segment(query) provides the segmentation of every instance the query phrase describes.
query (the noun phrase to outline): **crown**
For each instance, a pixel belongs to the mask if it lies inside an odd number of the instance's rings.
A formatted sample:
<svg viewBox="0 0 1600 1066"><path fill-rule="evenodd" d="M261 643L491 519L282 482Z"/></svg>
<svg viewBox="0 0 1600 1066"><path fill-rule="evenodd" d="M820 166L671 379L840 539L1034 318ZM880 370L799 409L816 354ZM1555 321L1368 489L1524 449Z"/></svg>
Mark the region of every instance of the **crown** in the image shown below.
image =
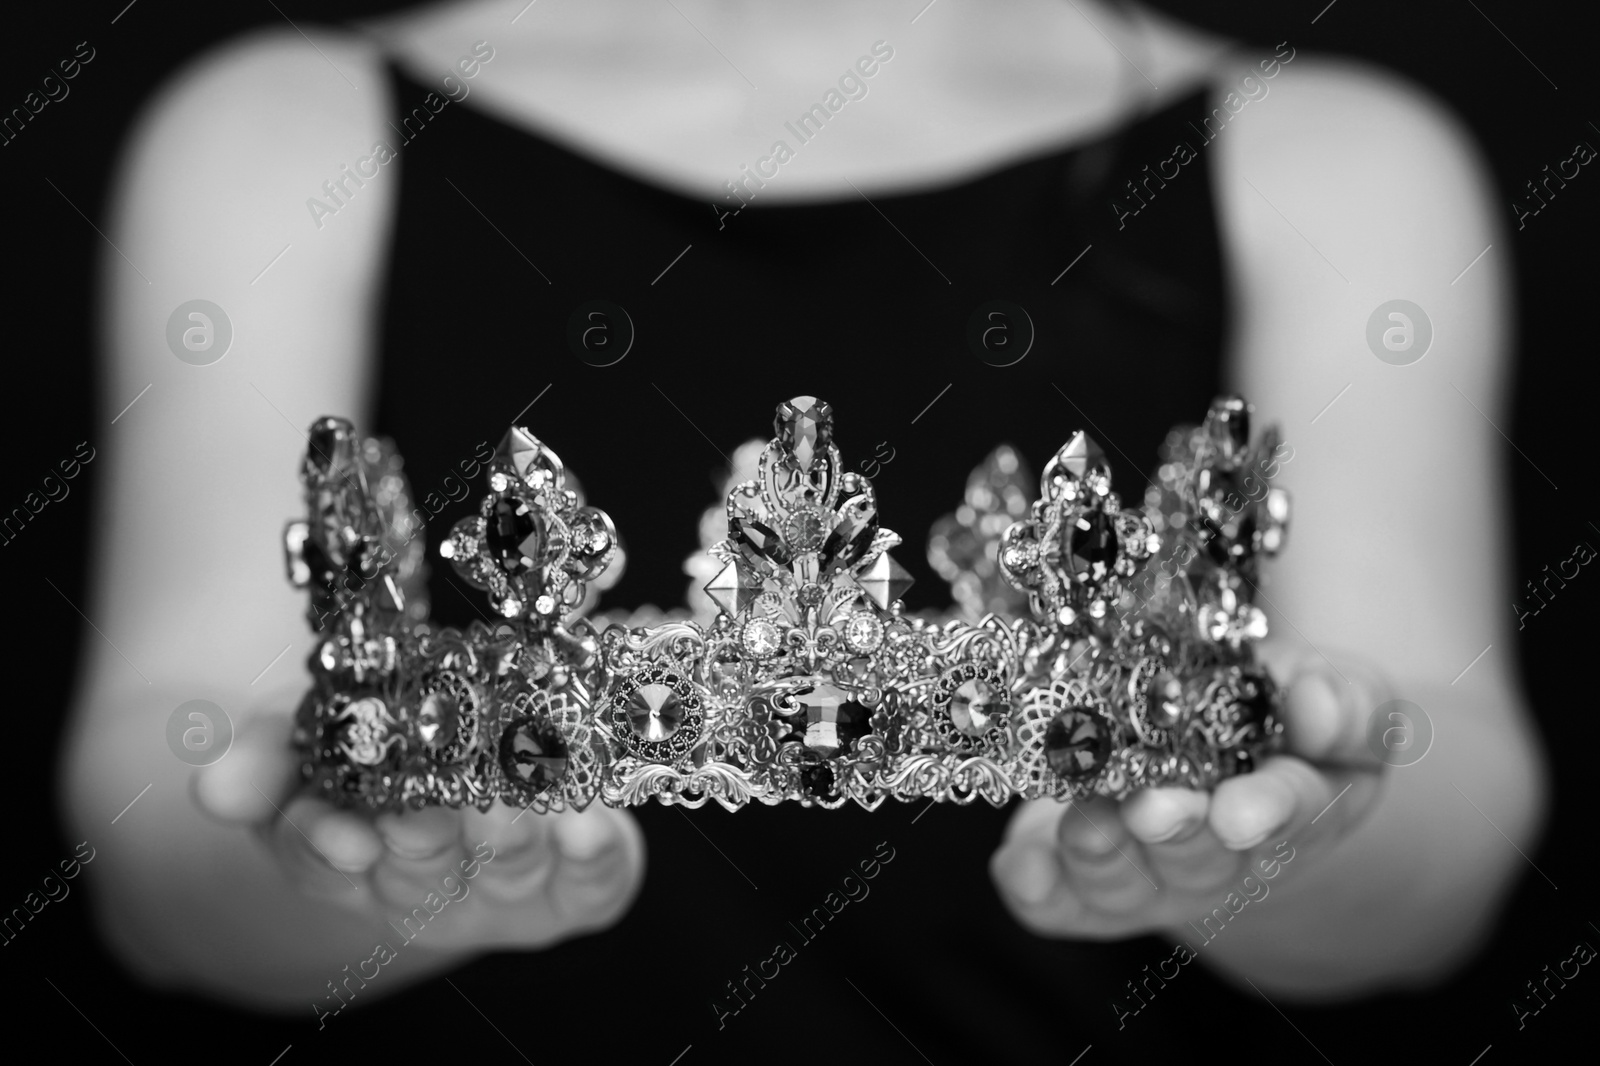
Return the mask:
<svg viewBox="0 0 1600 1066"><path fill-rule="evenodd" d="M960 803L1125 794L1156 785L1211 788L1281 745L1281 694L1252 651L1268 624L1255 602L1260 562L1283 547L1289 497L1271 485L1281 447L1274 429L1251 441L1249 404L1221 396L1200 426L1174 429L1140 507L1121 504L1104 454L1088 434L1075 432L1046 465L1031 503L1021 457L1002 446L971 476L964 504L933 529L928 554L966 612L961 618L907 613L901 600L913 580L891 553L902 539L882 524L872 480L843 465L830 404L806 395L782 402L753 477L726 492L726 538L707 549L717 571L703 586L718 612L708 624L672 617L647 626L597 625L585 616L597 585L620 576L619 535L605 512L588 504L556 453L526 429L512 426L486 468L488 494L437 549L461 579L485 592L497 621L444 629L428 623L423 524L391 442L358 438L348 420L324 418L312 425L301 473L309 515L286 529L289 579L311 595L307 619L321 638L308 663L314 681L297 711L295 737L304 778L332 803L367 810L504 803L542 812L592 804L793 802L823 807L925 798Z"/></svg>

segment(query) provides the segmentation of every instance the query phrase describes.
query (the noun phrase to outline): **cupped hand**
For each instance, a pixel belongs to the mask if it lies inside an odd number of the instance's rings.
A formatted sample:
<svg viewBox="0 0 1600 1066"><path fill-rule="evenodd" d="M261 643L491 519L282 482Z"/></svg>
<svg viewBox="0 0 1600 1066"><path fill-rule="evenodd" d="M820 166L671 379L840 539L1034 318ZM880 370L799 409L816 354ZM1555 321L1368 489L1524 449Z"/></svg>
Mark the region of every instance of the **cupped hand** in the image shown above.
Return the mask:
<svg viewBox="0 0 1600 1066"><path fill-rule="evenodd" d="M1209 915L1252 874L1257 878L1289 856L1302 874L1367 816L1382 786L1384 764L1367 745L1367 721L1373 709L1386 698L1382 684L1367 670L1313 656L1293 661L1276 677L1289 679L1285 705L1286 744L1282 752L1263 760L1255 771L1225 780L1211 793L1180 788L1145 789L1119 802L1097 797L1064 805L1051 799L1025 803L1013 817L1003 843L991 860L991 873L1004 901L1022 924L1040 935L1089 939L1114 939L1181 927ZM1270 663L1286 659L1263 647L1263 657Z"/></svg>
<svg viewBox="0 0 1600 1066"><path fill-rule="evenodd" d="M322 898L379 921L401 922L420 908L448 920L430 922L426 942L435 949L535 948L613 924L633 901L644 875L644 839L631 815L595 804L586 810L543 815L497 804L487 812L436 807L374 816L338 809L300 790L298 759L289 742L292 723L282 715L260 715L243 726L227 756L195 777L194 796L201 809L221 821L254 828L289 881L308 895Z"/></svg>

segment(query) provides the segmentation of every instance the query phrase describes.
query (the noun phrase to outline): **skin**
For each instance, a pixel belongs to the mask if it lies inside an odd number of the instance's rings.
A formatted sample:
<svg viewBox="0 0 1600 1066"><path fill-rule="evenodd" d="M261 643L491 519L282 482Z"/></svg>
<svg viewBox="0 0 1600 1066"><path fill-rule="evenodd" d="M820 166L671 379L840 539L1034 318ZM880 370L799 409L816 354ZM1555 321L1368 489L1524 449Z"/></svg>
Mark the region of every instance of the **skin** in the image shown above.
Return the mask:
<svg viewBox="0 0 1600 1066"><path fill-rule="evenodd" d="M1452 118L1394 77L1300 55L1207 149L1237 312L1228 373L1296 449L1284 476L1296 499L1293 543L1264 586L1274 630L1262 653L1288 688L1289 752L1207 794L1158 789L1115 803L1022 805L991 864L997 889L1021 922L1042 935L1101 939L1176 930L1208 913L1282 839L1297 849L1271 896L1200 953L1205 963L1276 994L1322 999L1438 979L1480 941L1522 862L1488 821L1529 852L1543 822L1546 772L1510 657L1504 455L1497 433L1462 397L1503 425L1508 292L1503 259L1491 251L1455 284L1450 280L1498 235L1481 163ZM103 275L106 412L153 384L110 442L89 616L109 640L90 639L60 781L69 820L98 847L96 908L112 946L145 977L270 1009L303 1011L342 965L360 957L483 841L496 849L463 902L452 905L386 970L379 996L491 947L538 947L615 921L639 889L643 844L630 816L601 808L558 816L432 811L368 820L295 795L286 731L312 645L300 596L282 580L279 529L302 505L292 477L310 420L331 411L370 423L377 289L392 227L397 181L378 178L320 232L306 232L304 198L384 134L389 116L380 55L370 39L306 28L233 42L178 75L135 129L117 184ZM465 105L555 136L615 167L710 201L750 153L752 133L769 128L875 38L893 41L897 55L865 107L762 191L773 203L843 196L944 184L1037 151L1089 139L1206 81L1236 84L1247 68L1218 41L1146 14L1126 18L1095 3L941 4L910 26L905 5L886 1L777 9L705 0L663 5L537 5L482 3L423 8L369 28L417 72L439 72L480 39L496 48ZM173 359L160 341L170 309L203 291L242 326L229 356L200 372ZM167 752L162 733L172 706L205 697L234 713L239 735L228 757L196 775ZM1400 293L1427 309L1438 331L1433 352L1410 368L1379 363L1361 340L1370 310ZM1435 726L1434 749L1417 765L1387 771L1365 744L1367 716L1392 693L1424 705ZM149 783L149 791L109 830L105 821ZM1454 685L1451 680L1487 644L1493 649ZM1097 29L1137 59L1138 74Z"/></svg>

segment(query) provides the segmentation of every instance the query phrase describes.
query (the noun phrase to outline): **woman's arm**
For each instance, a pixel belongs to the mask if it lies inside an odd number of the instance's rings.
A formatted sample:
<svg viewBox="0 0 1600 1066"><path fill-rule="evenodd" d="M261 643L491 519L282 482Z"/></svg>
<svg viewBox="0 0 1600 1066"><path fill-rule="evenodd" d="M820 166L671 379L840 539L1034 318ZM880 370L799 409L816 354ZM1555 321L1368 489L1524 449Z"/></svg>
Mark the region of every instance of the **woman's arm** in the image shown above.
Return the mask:
<svg viewBox="0 0 1600 1066"><path fill-rule="evenodd" d="M1301 58L1271 83L1270 95L1243 108L1211 148L1224 243L1238 309L1232 373L1264 421L1278 421L1295 456L1282 475L1295 500L1290 547L1270 568L1265 592L1277 645L1373 664L1393 696L1422 706L1433 726L1433 746L1419 763L1392 768L1372 812L1324 861L1280 879L1273 899L1202 953L1270 988L1317 994L1445 975L1487 936L1494 911L1529 865L1548 803L1545 760L1517 675L1512 616L1510 478L1544 479L1500 434L1509 429L1511 249L1494 202L1489 173L1459 123L1406 83L1375 70ZM1399 298L1423 308L1434 335L1425 356L1408 366L1383 362L1367 344L1367 321L1380 306ZM1416 349L1385 354L1409 360Z"/></svg>
<svg viewBox="0 0 1600 1066"><path fill-rule="evenodd" d="M1289 550L1267 568L1259 600L1273 621L1262 655L1286 685L1286 751L1207 793L1175 788L1145 790L1123 801L1024 804L992 864L1001 893L1024 924L1045 935L1104 939L1158 931L1185 938L1207 963L1275 994L1324 999L1441 979L1481 942L1539 832L1547 802L1544 759L1517 682L1508 630L1506 448L1488 418L1503 420L1508 304L1502 247L1479 256L1501 236L1489 213L1485 171L1454 124L1406 85L1368 70L1296 57L1267 80L1245 67L1224 80L1251 100L1218 98L1221 131L1207 148L1235 301L1232 375L1263 423L1278 422L1290 447L1278 477L1295 499ZM1391 697L1421 705L1433 727L1432 749L1414 765L1394 766L1368 743L1368 720ZM1422 306L1435 334L1425 357L1408 365L1381 342L1369 348L1368 321L1380 306L1398 298ZM1539 476L1518 464L1510 476Z"/></svg>
<svg viewBox="0 0 1600 1066"><path fill-rule="evenodd" d="M152 105L131 137L114 196L103 280L104 418L141 398L104 431L105 454L86 651L62 773L63 805L76 834L95 846L96 909L107 936L127 964L147 977L255 1005L300 1010L324 1000L327 982L399 938L386 919L412 911L483 840L501 849L472 892L384 968L381 995L488 943L534 945L607 921L627 905L641 866L632 824L605 811L559 820L437 811L371 823L290 796L293 775L284 723L310 680L302 665L311 649L302 596L285 581L281 537L284 521L304 511L296 474L312 419L338 413L370 426L375 316L403 160L386 162L359 185L344 179L344 207L319 219L307 205L390 136L388 79L370 49L340 35L262 34L211 53L176 79ZM173 708L190 699L211 699L238 724L261 711L228 756L198 777L168 750L164 730ZM203 367L179 360L166 344L169 314L194 298L222 307L234 334L225 358ZM600 827L577 847L589 859L609 831L611 872L579 893L566 880L580 865L553 857L571 841L571 825ZM257 833L204 816L196 799L214 815L261 827Z"/></svg>

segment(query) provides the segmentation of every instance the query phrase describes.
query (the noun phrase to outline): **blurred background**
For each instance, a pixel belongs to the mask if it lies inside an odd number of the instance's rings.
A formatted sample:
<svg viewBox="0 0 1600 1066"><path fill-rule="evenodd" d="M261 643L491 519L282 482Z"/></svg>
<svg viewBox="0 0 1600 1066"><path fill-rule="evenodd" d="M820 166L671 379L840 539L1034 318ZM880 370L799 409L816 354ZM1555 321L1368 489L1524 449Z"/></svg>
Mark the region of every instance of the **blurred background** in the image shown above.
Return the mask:
<svg viewBox="0 0 1600 1066"><path fill-rule="evenodd" d="M1513 457L1517 588L1556 569L1580 541L1600 546L1600 510L1590 498L1596 475L1576 428L1594 423L1593 308L1600 173L1585 167L1519 231L1512 204L1583 142L1600 148L1600 100L1593 27L1576 24L1578 5L1502 0L1414 0L1404 5L1369 0L1150 3L1175 17L1266 51L1287 38L1300 53L1335 53L1380 64L1413 79L1453 107L1475 134L1493 172L1508 229L1489 254L1514 261L1518 307L1514 417L1501 428L1529 462ZM86 42L94 55L61 98L0 149L0 202L6 206L0 312L6 346L0 511L10 512L83 442L114 446L116 429L95 406L93 354L94 265L105 250L103 217L113 161L138 110L174 67L212 44L259 25L346 21L406 6L376 2L113 0L109 2L9 6L0 35L0 111L8 112ZM1600 1004L1600 977L1581 972L1520 1030L1511 1006L1585 941L1598 946L1590 759L1597 739L1594 698L1581 677L1600 597L1600 577L1581 572L1518 636L1526 685L1557 763L1555 816L1490 949L1451 985L1428 994L1273 1014L1217 1013L1236 1002L1220 992L1176 998L1156 1024L1181 1026L1202 1054L1284 1055L1291 1061L1329 1061L1401 1058L1454 1063L1525 1061L1567 1049ZM155 995L127 979L99 947L79 883L0 950L7 1029L50 1034L51 1045L92 1061L168 1061L200 1056L266 1064L291 1043L290 1058L368 1055L411 1058L432 1050L511 1056L467 1004L427 986L371 1006L314 1037L312 1019L278 1020L239 1014L209 1003ZM7 612L9 818L0 907L9 914L77 844L62 837L52 791L55 753L81 640L98 639L79 615L100 464L92 463L0 553ZM699 990L688 991L683 1034L662 1032L662 1064L709 1027ZM640 597L675 603L684 579L640 575ZM510 957L477 964L487 979L526 980L531 970ZM586 950L581 940L544 955L537 971L557 981L565 953ZM523 1050L538 1049L537 1033L558 1020L531 1016L518 1022ZM1152 940L1136 955L1148 963L1167 954ZM796 1023L806 1028L802 988L794 988ZM173 530L171 550L182 551L183 530ZM1409 476L1401 455L1392 476Z"/></svg>

